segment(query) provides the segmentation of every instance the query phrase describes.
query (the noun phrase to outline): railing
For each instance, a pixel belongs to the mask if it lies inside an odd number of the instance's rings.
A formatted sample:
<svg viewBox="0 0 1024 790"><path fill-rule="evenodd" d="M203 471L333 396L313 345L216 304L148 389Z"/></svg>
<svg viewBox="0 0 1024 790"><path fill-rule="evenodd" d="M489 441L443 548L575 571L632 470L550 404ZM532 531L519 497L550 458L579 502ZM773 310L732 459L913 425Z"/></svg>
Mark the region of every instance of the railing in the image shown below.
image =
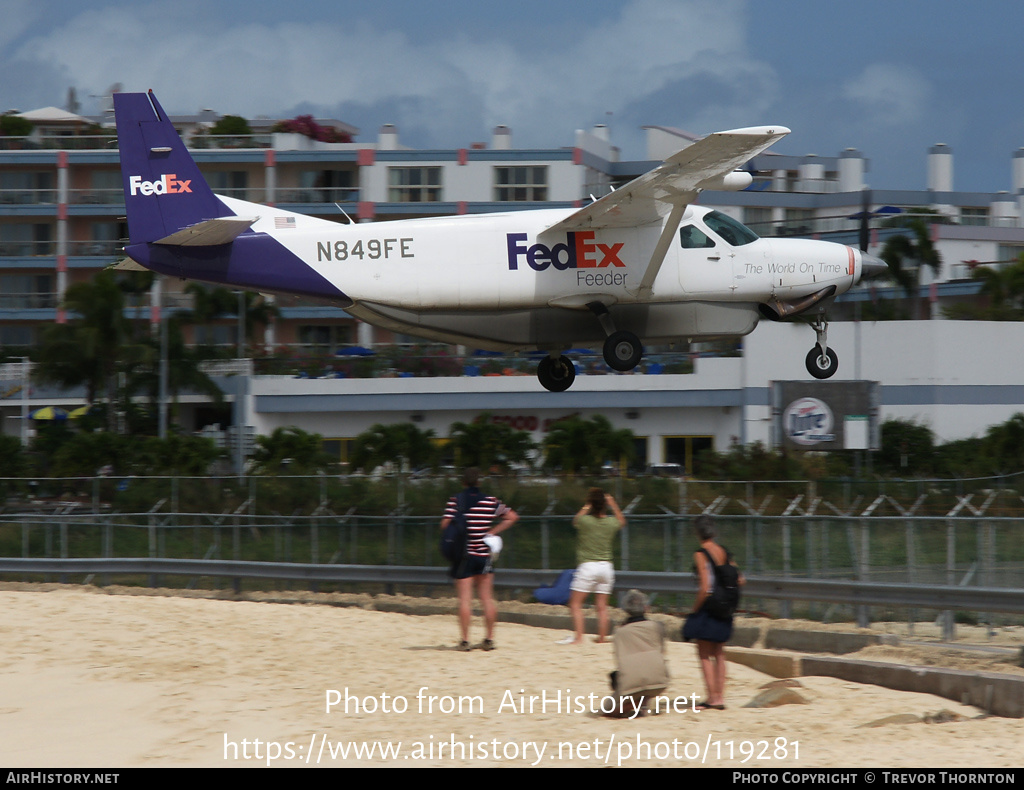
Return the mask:
<svg viewBox="0 0 1024 790"><path fill-rule="evenodd" d="M59 302L57 293L0 293L0 309L54 309Z"/></svg>
<svg viewBox="0 0 1024 790"><path fill-rule="evenodd" d="M52 241L14 241L0 240L0 257L44 257L56 255L56 244Z"/></svg>
<svg viewBox="0 0 1024 790"><path fill-rule="evenodd" d="M411 585L441 587L451 584L446 568L418 566L356 565L130 558L116 559L0 559L0 573L71 576L147 575L154 584L163 575L188 576L194 578L230 578L236 591L240 591L242 579L261 579L299 581L310 583ZM931 610L969 610L1024 615L1024 589L970 588L933 585L904 585L835 581L747 577L743 594L748 597L788 601L810 601L861 606L901 607ZM618 571L615 577L620 588L637 588L652 592L693 594L695 583L693 573L653 573ZM552 581L551 572L513 568L501 570L493 579L496 587L535 588Z"/></svg>
<svg viewBox="0 0 1024 790"><path fill-rule="evenodd" d="M309 187L311 188L295 189L283 188L276 191L276 203L322 204L347 203L359 202L359 188L343 188L339 187L327 188Z"/></svg>
<svg viewBox="0 0 1024 790"><path fill-rule="evenodd" d="M119 187L112 187L108 188L72 189L68 193L69 203L80 205L109 205L124 206L124 200L123 189Z"/></svg>
<svg viewBox="0 0 1024 790"><path fill-rule="evenodd" d="M121 255L126 242L122 240L73 240L68 242L68 251L70 255L81 257L111 257Z"/></svg>
<svg viewBox="0 0 1024 790"><path fill-rule="evenodd" d="M0 136L0 150L65 150L110 149L116 145L116 135L112 132L107 135L36 135L22 137L10 136Z"/></svg>
<svg viewBox="0 0 1024 790"><path fill-rule="evenodd" d="M11 189L0 189L0 206L7 205L33 205L44 204L51 205L57 203L57 191L51 188L41 189L25 189L19 188Z"/></svg>
<svg viewBox="0 0 1024 790"><path fill-rule="evenodd" d="M187 142L187 146L192 149L266 149L273 147L273 134L231 135L195 134Z"/></svg>

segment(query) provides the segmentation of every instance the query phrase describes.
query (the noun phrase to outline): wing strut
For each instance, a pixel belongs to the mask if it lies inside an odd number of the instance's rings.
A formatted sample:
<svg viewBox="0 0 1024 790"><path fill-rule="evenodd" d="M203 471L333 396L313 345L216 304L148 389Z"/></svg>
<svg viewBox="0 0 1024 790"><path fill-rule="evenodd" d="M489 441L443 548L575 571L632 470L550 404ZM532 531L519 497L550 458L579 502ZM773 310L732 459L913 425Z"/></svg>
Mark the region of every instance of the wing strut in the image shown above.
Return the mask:
<svg viewBox="0 0 1024 790"><path fill-rule="evenodd" d="M662 265L670 245L681 222L683 214L690 200L673 203L671 211L650 259L636 294L639 300L645 300L653 294L653 283Z"/></svg>

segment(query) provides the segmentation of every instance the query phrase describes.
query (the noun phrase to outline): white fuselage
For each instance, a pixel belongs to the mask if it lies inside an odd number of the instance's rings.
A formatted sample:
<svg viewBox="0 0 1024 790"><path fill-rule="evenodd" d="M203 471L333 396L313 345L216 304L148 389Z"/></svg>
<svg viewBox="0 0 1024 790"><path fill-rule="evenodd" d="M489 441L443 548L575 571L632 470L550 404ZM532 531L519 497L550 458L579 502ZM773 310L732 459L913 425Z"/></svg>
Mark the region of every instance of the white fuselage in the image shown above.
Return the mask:
<svg viewBox="0 0 1024 790"><path fill-rule="evenodd" d="M537 347L556 348L603 338L603 330L586 306L598 301L648 342L745 334L757 325L757 305L773 298L788 300L812 294L832 284L841 294L860 278L860 253L843 245L810 240L750 238L731 245L703 220L711 210L689 206L648 295L638 288L663 228L661 224L587 231L543 232L573 211L558 209L345 225L306 218L293 230L266 231L354 301L348 312L363 319L401 331L437 339L501 348ZM258 230L274 221L267 217L252 228Z"/></svg>

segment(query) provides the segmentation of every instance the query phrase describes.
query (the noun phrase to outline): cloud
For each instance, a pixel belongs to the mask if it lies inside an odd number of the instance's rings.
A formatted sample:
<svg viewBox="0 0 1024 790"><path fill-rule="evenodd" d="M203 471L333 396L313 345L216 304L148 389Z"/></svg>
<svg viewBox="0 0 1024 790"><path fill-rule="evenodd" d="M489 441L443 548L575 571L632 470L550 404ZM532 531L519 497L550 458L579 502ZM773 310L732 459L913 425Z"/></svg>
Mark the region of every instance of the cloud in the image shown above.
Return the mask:
<svg viewBox="0 0 1024 790"><path fill-rule="evenodd" d="M843 98L857 103L865 114L869 123L892 127L897 127L915 123L926 114L932 93L931 84L914 68L897 64L876 63L867 66L856 76L844 83L841 93Z"/></svg>
<svg viewBox="0 0 1024 790"><path fill-rule="evenodd" d="M773 70L746 54L745 4L732 0L713 4L675 0L631 0L614 15L590 20L585 15L545 28L543 37L509 40L497 25L491 34L461 34L456 24L440 38L419 38L368 20L272 23L219 18L197 3L110 4L82 11L51 30L20 40L15 53L19 61L47 65L58 98L73 83L81 96L101 93L118 81L128 90L154 89L169 112L194 111L204 107L247 116L283 114L302 104L337 115L346 109L391 108L399 117L373 119L371 125L395 121L408 142L449 147L486 135L496 123L511 125L518 145L566 144L573 129L604 121L608 112L642 124L645 111L656 112L660 123L686 126L700 132L713 131L743 114L742 124L771 102ZM408 140L413 129L422 140Z"/></svg>

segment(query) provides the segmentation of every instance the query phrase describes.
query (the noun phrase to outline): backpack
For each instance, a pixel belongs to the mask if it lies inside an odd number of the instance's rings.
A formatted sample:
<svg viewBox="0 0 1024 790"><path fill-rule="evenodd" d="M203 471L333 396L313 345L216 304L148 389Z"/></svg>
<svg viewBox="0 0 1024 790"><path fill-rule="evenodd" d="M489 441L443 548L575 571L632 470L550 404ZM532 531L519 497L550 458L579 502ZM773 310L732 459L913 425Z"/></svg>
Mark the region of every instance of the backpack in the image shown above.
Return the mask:
<svg viewBox="0 0 1024 790"><path fill-rule="evenodd" d="M467 554L468 544L468 512L480 501L481 495L464 490L457 495L456 502L457 512L451 519L443 531L440 541L439 548L442 555L445 559L453 563L462 561Z"/></svg>
<svg viewBox="0 0 1024 790"><path fill-rule="evenodd" d="M730 563L731 555L726 551L726 562L721 565L717 565L709 552L705 549L700 549L706 556L714 571L714 583L711 594L706 598L703 607L709 614L719 619L727 620L735 614L740 600L739 579L740 574L738 568Z"/></svg>

